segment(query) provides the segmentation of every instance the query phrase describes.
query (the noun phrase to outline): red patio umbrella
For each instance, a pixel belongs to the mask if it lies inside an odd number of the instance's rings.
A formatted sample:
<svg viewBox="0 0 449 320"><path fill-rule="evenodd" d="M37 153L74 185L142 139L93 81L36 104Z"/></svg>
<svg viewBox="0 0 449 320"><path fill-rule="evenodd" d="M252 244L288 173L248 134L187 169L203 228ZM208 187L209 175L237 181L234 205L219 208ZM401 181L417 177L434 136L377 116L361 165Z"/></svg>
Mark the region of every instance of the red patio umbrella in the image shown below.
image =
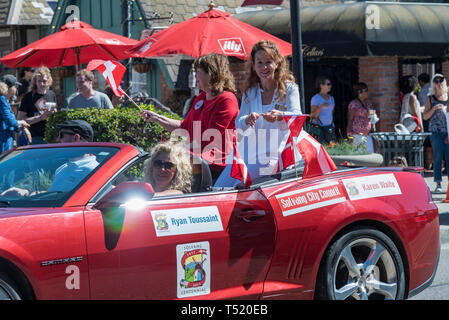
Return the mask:
<svg viewBox="0 0 449 320"><path fill-rule="evenodd" d="M41 39L9 54L0 59L4 64L11 68L26 67L37 67L44 65L50 68L58 66L70 66L77 65L79 69L80 64L88 62L93 59L116 60L121 60L131 57L124 52L139 43L137 40L127 38L119 35L94 28L88 24L81 21L73 21L63 26L58 32Z"/></svg>
<svg viewBox="0 0 449 320"><path fill-rule="evenodd" d="M142 41L129 51L136 57L150 57L183 54L196 58L209 53L218 53L230 56L234 56L243 60L247 60L250 55L252 47L255 43L261 40L270 40L276 43L282 55L286 56L292 54L292 48L291 44L250 25L233 18L229 13L213 9L213 5L211 5L209 10L197 16L172 26L157 33Z"/></svg>

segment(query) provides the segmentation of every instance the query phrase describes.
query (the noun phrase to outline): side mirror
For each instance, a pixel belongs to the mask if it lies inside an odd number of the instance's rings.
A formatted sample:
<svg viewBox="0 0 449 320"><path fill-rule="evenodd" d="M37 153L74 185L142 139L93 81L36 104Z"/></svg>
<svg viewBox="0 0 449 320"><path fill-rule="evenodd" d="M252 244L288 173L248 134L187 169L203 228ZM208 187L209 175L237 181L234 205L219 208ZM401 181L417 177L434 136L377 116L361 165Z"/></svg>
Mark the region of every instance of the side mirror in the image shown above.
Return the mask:
<svg viewBox="0 0 449 320"><path fill-rule="evenodd" d="M116 246L119 240L122 231L126 210L127 209L119 206L126 204L131 205L136 202L141 204L151 199L154 194L154 190L150 184L143 182L123 182L109 192L96 203L93 208L101 211L103 220L105 241L105 247L109 250L113 250Z"/></svg>
<svg viewBox="0 0 449 320"><path fill-rule="evenodd" d="M99 210L112 208L121 206L122 205L133 199L137 199L145 201L151 200L154 195L154 191L153 187L149 184L144 182L136 182L122 182L98 201L94 206L94 208Z"/></svg>

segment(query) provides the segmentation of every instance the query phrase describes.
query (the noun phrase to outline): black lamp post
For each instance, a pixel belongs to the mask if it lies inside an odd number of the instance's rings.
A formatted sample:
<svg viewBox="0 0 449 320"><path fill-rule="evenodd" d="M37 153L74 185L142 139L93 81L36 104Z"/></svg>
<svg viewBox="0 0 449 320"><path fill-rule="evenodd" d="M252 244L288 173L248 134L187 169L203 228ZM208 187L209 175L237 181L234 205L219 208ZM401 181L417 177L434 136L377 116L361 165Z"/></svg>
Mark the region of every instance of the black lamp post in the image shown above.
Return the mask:
<svg viewBox="0 0 449 320"><path fill-rule="evenodd" d="M296 81L300 87L300 99L302 112L305 113L304 81L303 68L302 40L301 34L300 11L300 7L299 0L290 0L291 29L292 56L292 63L293 73L295 77Z"/></svg>

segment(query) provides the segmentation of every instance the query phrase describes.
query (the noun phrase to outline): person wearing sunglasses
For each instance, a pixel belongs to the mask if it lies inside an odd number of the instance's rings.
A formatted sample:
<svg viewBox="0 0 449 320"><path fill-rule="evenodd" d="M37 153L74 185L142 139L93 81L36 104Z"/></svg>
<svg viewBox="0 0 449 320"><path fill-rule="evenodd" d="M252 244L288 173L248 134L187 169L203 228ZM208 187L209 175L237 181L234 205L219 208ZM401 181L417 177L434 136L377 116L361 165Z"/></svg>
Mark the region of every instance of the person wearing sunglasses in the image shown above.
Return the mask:
<svg viewBox="0 0 449 320"><path fill-rule="evenodd" d="M191 192L192 182L192 165L191 165L189 152L183 147L181 143L167 142L163 142L158 144L152 149L150 158L145 167L145 181L149 182L155 191L155 196L160 196L182 194Z"/></svg>
<svg viewBox="0 0 449 320"><path fill-rule="evenodd" d="M70 190L86 177L90 172L96 168L99 164L94 155L88 154L84 154L79 157L67 159L70 160L56 169L53 180L46 192L53 192L57 191L62 192L66 192ZM69 120L56 125L59 131L57 142L60 143L92 142L94 135L93 130L90 124L83 120ZM0 194L0 196L26 197L34 194L28 190L16 187L12 187Z"/></svg>
<svg viewBox="0 0 449 320"><path fill-rule="evenodd" d="M369 135L372 126L369 118L372 104L368 97L368 86L363 82L356 83L353 88L354 98L348 105L348 114L347 135L354 137L353 144L364 144L368 152L374 152L372 139Z"/></svg>
<svg viewBox="0 0 449 320"><path fill-rule="evenodd" d="M441 187L442 175L442 161L444 156L446 163L446 167L449 160L449 146L446 116L449 99L448 96L448 89L445 77L441 74L435 74L432 78L432 83L425 104L423 116L424 120L429 120L429 132L431 132L430 139L433 151L433 165L434 181L436 184L435 193L439 193L443 192Z"/></svg>
<svg viewBox="0 0 449 320"><path fill-rule="evenodd" d="M311 99L311 109L310 113L311 121L311 126L315 126L315 128L320 128L313 135L317 138L320 143L330 143L331 141L335 141L335 129L333 121L333 115L335 107L335 102L333 97L329 94L332 88L332 84L329 78L321 75L316 78L316 88L318 92Z"/></svg>

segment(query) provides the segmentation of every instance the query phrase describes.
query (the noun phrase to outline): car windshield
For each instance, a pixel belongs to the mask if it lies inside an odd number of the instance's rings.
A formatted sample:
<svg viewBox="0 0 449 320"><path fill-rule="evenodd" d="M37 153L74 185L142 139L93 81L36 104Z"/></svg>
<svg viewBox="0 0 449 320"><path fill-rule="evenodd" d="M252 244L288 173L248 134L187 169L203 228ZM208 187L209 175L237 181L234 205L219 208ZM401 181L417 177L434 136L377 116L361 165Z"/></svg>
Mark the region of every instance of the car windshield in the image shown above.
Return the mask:
<svg viewBox="0 0 449 320"><path fill-rule="evenodd" d="M18 150L3 155L0 159L0 207L60 207L77 190L82 183L116 153L120 149L109 147L81 147L68 147Z"/></svg>

